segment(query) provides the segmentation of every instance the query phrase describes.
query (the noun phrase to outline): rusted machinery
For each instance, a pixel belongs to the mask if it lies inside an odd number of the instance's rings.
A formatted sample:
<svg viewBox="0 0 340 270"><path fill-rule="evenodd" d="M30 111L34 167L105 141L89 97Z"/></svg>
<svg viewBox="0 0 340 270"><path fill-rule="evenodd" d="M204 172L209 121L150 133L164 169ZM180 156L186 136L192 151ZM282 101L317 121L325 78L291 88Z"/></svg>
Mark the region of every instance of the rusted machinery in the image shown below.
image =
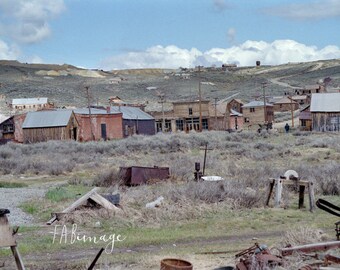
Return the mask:
<svg viewBox="0 0 340 270"><path fill-rule="evenodd" d="M240 261L236 264L236 270L267 269L269 268L267 267L273 267L278 266L283 264L282 258L271 254L267 246L265 245L260 245L256 242L254 245L247 249L246 249L239 253L234 256Z"/></svg>

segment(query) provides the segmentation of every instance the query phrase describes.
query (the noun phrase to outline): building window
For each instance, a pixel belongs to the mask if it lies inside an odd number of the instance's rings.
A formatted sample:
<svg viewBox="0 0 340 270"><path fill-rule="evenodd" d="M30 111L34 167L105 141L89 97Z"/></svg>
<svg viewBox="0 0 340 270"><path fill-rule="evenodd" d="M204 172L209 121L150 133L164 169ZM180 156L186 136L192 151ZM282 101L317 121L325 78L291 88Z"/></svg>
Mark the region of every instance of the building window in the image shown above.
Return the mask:
<svg viewBox="0 0 340 270"><path fill-rule="evenodd" d="M192 108L189 108L189 115L192 115L193 113L193 112Z"/></svg>
<svg viewBox="0 0 340 270"><path fill-rule="evenodd" d="M306 121L305 119L301 119L301 125L302 127L306 127L307 126Z"/></svg>
<svg viewBox="0 0 340 270"><path fill-rule="evenodd" d="M208 123L208 119L202 119L202 129L204 130L208 130L209 128Z"/></svg>
<svg viewBox="0 0 340 270"><path fill-rule="evenodd" d="M183 131L184 129L184 121L181 119L177 120L176 121L176 129L179 130Z"/></svg>
<svg viewBox="0 0 340 270"><path fill-rule="evenodd" d="M249 123L250 121L248 117L245 117L244 120L245 123Z"/></svg>
<svg viewBox="0 0 340 270"><path fill-rule="evenodd" d="M250 108L250 112L255 112L255 108Z"/></svg>
<svg viewBox="0 0 340 270"><path fill-rule="evenodd" d="M3 133L9 133L14 132L14 125L12 124L7 124L3 126Z"/></svg>

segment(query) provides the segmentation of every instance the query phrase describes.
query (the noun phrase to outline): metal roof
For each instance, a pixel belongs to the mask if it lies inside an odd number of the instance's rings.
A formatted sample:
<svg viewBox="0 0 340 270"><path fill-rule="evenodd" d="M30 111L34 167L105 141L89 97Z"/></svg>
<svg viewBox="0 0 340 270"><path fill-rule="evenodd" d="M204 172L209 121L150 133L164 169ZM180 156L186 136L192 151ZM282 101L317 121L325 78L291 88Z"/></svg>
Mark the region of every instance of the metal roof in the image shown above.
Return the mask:
<svg viewBox="0 0 340 270"><path fill-rule="evenodd" d="M139 108L138 107L120 106L112 106L111 108L111 112L119 113L123 113L123 114L122 118L126 120L154 120L154 117L153 117L149 114L143 111Z"/></svg>
<svg viewBox="0 0 340 270"><path fill-rule="evenodd" d="M298 103L294 100L287 97L282 97L282 98L276 101L275 100L275 104L291 104L291 103L295 104Z"/></svg>
<svg viewBox="0 0 340 270"><path fill-rule="evenodd" d="M312 94L310 111L313 112L340 112L340 93L314 93L316 94Z"/></svg>
<svg viewBox="0 0 340 270"><path fill-rule="evenodd" d="M52 111L46 111L28 112L27 114L24 122L22 128L37 128L52 127L56 127L67 126L68 123L70 119L72 112L72 110L56 110Z"/></svg>
<svg viewBox="0 0 340 270"><path fill-rule="evenodd" d="M48 98L44 97L42 98L27 98L13 99L12 101L12 105L29 105L47 104L48 102Z"/></svg>
<svg viewBox="0 0 340 270"><path fill-rule="evenodd" d="M264 107L264 102L262 101L252 101L242 106L242 108L255 107ZM266 106L271 106L269 107L273 106L272 104L268 103L266 103Z"/></svg>
<svg viewBox="0 0 340 270"><path fill-rule="evenodd" d="M122 112L112 111L112 110L108 113L106 109L103 109L91 108L91 114L94 115L99 115L114 114L118 114ZM89 113L89 109L87 108L78 108L73 110L75 114L81 114L88 115Z"/></svg>

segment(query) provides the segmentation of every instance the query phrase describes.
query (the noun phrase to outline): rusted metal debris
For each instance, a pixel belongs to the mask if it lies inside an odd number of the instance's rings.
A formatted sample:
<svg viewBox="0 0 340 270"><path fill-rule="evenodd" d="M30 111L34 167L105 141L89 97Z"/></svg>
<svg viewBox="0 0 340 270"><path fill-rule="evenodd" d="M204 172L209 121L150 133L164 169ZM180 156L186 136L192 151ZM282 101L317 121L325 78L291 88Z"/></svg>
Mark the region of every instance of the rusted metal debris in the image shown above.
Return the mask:
<svg viewBox="0 0 340 270"><path fill-rule="evenodd" d="M164 180L170 177L170 172L169 167L158 167L156 166L152 167L148 167L132 166L130 167L120 167L119 175L120 177L123 181L125 185L133 186L136 185L147 184L148 181L154 179Z"/></svg>
<svg viewBox="0 0 340 270"><path fill-rule="evenodd" d="M304 257L317 259L319 261L312 263L303 266L298 269L301 270L313 270L324 269L321 267L333 266L334 264L339 265L340 263L340 257L330 254L318 253L312 254L310 253L317 252L323 252L332 249L336 249L340 248L340 241L332 241L330 242L316 243L299 246L283 248L281 251L282 256L287 256L294 255L298 253ZM336 269L339 269L338 265Z"/></svg>
<svg viewBox="0 0 340 270"><path fill-rule="evenodd" d="M337 206L323 199L318 199L316 203L317 207L329 213L338 217L340 217L340 207ZM336 235L338 242L340 239L340 221L339 221L335 223L336 228L335 226Z"/></svg>
<svg viewBox="0 0 340 270"><path fill-rule="evenodd" d="M249 248L244 250L234 256L240 261L236 264L236 270L268 269L268 267L273 267L281 265L283 265L283 261L281 257L277 256L271 254L267 246L265 245L260 245L256 243L254 245Z"/></svg>

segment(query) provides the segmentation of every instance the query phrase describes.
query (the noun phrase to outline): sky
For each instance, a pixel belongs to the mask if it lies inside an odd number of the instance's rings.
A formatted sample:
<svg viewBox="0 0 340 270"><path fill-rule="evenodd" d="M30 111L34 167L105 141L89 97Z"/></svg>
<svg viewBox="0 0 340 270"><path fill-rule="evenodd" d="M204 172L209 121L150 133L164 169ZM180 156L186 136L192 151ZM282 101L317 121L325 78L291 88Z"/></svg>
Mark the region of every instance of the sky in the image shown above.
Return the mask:
<svg viewBox="0 0 340 270"><path fill-rule="evenodd" d="M68 64L86 68L104 70L142 68L171 68L221 65L225 63L241 66L254 65L257 60L263 64L274 65L288 63L340 58L340 0L0 0L0 59L13 60L30 63Z"/></svg>

